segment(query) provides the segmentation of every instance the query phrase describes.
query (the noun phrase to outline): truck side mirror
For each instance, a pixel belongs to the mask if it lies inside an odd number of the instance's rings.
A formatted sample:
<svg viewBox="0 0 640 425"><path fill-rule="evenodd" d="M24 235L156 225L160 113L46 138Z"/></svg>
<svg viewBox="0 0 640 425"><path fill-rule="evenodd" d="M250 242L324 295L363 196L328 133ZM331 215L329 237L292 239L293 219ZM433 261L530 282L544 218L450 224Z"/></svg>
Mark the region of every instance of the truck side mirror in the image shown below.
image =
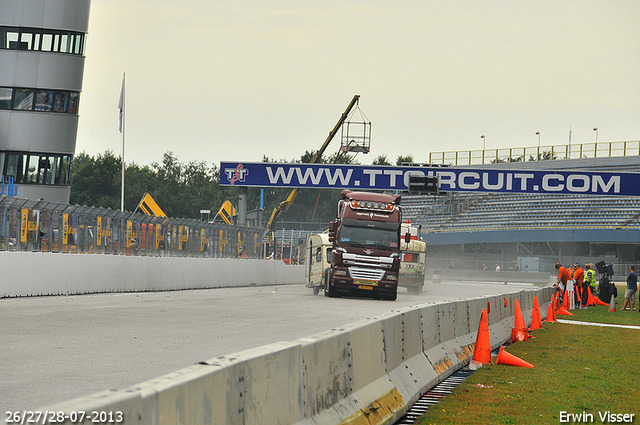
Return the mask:
<svg viewBox="0 0 640 425"><path fill-rule="evenodd" d="M406 244L409 244L411 240L411 233L409 232L408 231L405 235L404 240Z"/></svg>
<svg viewBox="0 0 640 425"><path fill-rule="evenodd" d="M329 242L331 242L333 243L335 239L335 229L336 225L335 221L333 221L329 223Z"/></svg>

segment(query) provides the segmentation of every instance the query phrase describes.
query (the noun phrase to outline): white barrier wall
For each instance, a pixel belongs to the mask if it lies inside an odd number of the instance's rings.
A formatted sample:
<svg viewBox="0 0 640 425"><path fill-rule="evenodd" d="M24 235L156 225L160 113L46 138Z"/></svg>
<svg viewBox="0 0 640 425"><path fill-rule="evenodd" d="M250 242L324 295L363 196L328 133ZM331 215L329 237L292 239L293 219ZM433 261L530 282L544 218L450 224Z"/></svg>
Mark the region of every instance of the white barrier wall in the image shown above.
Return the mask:
<svg viewBox="0 0 640 425"><path fill-rule="evenodd" d="M281 261L234 259L191 258L169 257L132 257L113 255L36 253L20 252L0 252L0 268L2 275L0 282L0 297L94 293L107 292L134 292L228 287L237 286L287 284L300 284L304 282L304 266L288 266Z"/></svg>
<svg viewBox="0 0 640 425"><path fill-rule="evenodd" d="M543 312L548 305L554 288L545 288L444 304L428 304L403 309L291 342L277 343L207 361L123 390L107 391L39 409L69 413L77 411L121 412L125 424L163 425L174 424L202 425L207 424L280 424L329 425L353 423L364 424L389 424L399 419L416 399L429 389L468 363L473 354L482 309L488 309L491 345L494 350L510 339L514 321L514 301L518 298L526 323L530 323L535 295Z"/></svg>

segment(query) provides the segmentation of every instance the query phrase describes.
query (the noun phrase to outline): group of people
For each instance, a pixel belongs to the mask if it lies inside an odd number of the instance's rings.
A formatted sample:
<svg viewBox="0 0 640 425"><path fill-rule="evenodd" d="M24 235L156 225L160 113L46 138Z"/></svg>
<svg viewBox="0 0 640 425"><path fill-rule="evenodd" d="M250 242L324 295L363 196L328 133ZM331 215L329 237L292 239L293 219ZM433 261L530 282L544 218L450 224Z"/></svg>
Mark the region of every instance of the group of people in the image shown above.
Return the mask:
<svg viewBox="0 0 640 425"><path fill-rule="evenodd" d="M558 278L556 284L558 295L562 303L567 292L567 283L573 279L576 304L580 304L580 309L586 309L590 303L588 298L597 296L596 273L594 264L589 263L585 264L586 271L581 268L577 261L572 267L565 268L558 261L554 266L558 271ZM638 276L635 271L635 267L632 265L626 278L627 288L625 292L625 298L622 310L635 310L635 294L638 288ZM609 292L615 297L617 297L617 290L616 286L612 284L609 288Z"/></svg>
<svg viewBox="0 0 640 425"><path fill-rule="evenodd" d="M584 271L578 261L568 268L563 267L558 261L554 266L558 271L558 278L556 284L561 303L566 295L568 282L572 279L574 287L574 295L576 304L580 304L580 309L587 309L587 306L590 304L589 299L598 296L596 295L597 289L595 265L591 263L586 263Z"/></svg>

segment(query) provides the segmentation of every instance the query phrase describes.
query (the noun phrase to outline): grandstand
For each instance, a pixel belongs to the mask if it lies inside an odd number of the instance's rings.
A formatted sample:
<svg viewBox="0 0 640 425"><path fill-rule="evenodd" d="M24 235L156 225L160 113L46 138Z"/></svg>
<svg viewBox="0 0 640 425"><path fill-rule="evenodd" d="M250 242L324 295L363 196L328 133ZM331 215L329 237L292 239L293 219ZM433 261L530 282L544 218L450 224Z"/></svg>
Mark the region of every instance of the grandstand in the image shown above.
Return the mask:
<svg viewBox="0 0 640 425"><path fill-rule="evenodd" d="M458 196L455 203L437 204L429 200L411 199L411 204L423 202L428 208L412 206L406 215L416 222L423 224L423 231L459 231L506 230L559 228L566 229L617 229L638 227L640 212L640 200L627 197L611 197L580 195L503 194ZM411 212L418 213L412 216Z"/></svg>
<svg viewBox="0 0 640 425"><path fill-rule="evenodd" d="M441 195L403 195L403 218L422 225L422 237L428 242L430 262L436 267L455 258L458 263L471 264L470 268L475 268L485 260L504 264L503 269L514 269L520 258L539 257L544 270L552 272L555 261L574 262L598 261L603 255L617 264L616 270L624 272L626 265L638 262L640 251L636 249L640 240L640 198L616 196L553 194L521 194L501 193L469 194L452 192ZM536 161L468 166L475 169L482 168L521 170L564 170L640 172L640 156Z"/></svg>

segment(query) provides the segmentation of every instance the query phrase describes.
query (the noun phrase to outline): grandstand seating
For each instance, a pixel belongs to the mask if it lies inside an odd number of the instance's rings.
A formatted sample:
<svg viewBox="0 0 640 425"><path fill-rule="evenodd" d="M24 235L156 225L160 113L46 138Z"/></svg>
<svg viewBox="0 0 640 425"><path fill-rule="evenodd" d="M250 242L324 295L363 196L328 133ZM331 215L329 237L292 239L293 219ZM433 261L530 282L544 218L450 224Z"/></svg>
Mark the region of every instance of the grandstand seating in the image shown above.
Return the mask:
<svg viewBox="0 0 640 425"><path fill-rule="evenodd" d="M574 228L587 228L612 229L640 227L640 199L628 197L592 196L587 195L511 194L494 193L482 195L472 194L449 194L445 200L436 200L433 196L417 195L404 195L403 200L403 217L412 221L423 225L423 231L463 231Z"/></svg>

